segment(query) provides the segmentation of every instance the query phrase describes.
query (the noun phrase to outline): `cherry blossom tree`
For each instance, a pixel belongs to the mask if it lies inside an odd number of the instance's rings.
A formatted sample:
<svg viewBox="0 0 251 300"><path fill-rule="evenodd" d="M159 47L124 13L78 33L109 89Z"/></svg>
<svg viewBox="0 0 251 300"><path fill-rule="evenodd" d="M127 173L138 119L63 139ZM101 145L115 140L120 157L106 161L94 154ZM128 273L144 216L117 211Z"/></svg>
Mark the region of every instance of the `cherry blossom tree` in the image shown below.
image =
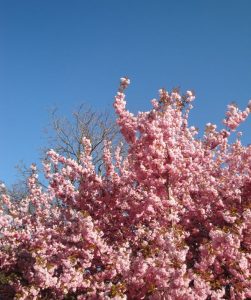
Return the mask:
<svg viewBox="0 0 251 300"><path fill-rule="evenodd" d="M28 181L29 195L16 204L5 192L1 196L0 233L0 299L156 299L181 300L251 299L251 146L244 146L238 137L232 144L228 138L249 115L251 104L243 112L233 105L229 105L224 121L225 128L218 131L215 124L207 124L203 137L199 139L197 129L187 123L194 96L189 90L182 97L176 90L169 93L162 88L159 92L159 99L152 100L153 110L135 115L127 111L124 91L130 83L129 78L122 78L119 90L115 98L114 107L117 114L117 122L128 146L127 156L122 158L120 146L113 152L109 141L105 142L103 157L105 171L101 174L96 171L91 154L92 146L88 137L83 137L82 142L84 146L78 162L63 156L51 149L48 153L49 160L44 163L45 174L48 180L48 189L43 192L37 181L36 166L32 165L32 174ZM55 205L55 199L59 199L61 205Z"/></svg>

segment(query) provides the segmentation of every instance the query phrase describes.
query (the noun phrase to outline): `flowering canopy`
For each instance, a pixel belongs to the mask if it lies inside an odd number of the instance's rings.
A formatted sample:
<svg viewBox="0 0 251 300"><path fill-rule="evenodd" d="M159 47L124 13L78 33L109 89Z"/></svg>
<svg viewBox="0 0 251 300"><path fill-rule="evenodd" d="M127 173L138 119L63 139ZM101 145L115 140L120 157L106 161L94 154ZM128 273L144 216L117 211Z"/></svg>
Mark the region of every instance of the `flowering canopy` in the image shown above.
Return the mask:
<svg viewBox="0 0 251 300"><path fill-rule="evenodd" d="M88 139L84 139L85 150L78 165L74 160L64 158L52 150L48 152L49 161L44 164L46 176L49 182L47 191L43 191L37 183L36 166L32 166L33 174L28 180L30 191L28 197L17 203L12 201L7 194L2 194L0 217L0 299L192 299L251 299L251 146L244 147L238 138L233 144L228 143L229 136L250 113L250 105L243 111L230 104L224 122L226 128L218 132L213 124L207 124L204 136L199 140L196 127L188 127L188 118L194 96L189 90L183 97L176 90L170 93L161 89L159 100L153 99L153 110L134 115L127 111L124 91L130 82L128 78L122 78L120 88L115 98L114 107L118 117L117 121L128 146L127 156L122 158L119 146L113 158L110 143L106 143L103 159L106 171L103 175L96 172L90 154L92 146Z"/></svg>

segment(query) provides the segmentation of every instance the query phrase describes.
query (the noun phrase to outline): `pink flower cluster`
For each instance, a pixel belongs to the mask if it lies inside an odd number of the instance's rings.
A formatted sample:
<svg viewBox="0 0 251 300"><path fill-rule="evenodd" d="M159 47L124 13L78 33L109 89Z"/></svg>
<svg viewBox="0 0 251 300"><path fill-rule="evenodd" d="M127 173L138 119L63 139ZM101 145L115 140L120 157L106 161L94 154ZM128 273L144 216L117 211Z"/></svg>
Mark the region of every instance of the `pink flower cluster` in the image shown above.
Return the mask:
<svg viewBox="0 0 251 300"><path fill-rule="evenodd" d="M207 124L203 138L199 139L195 127L188 127L188 116L195 96L189 91L182 97L176 90L170 93L160 89L160 99L152 101L153 109L135 116L126 110L124 90L130 82L128 78L122 78L119 91L115 98L114 106L118 117L117 121L128 144L127 157L122 156L118 146L113 157L109 141L105 145L104 156L105 174L98 174L92 162L90 141L84 138L85 150L80 164L59 155L53 150L48 152L49 162L44 164L46 176L49 182L47 190L43 191L37 182L36 167L32 166L33 173L28 182L30 190L29 195L17 203L4 193L1 197L0 218L0 299L153 299L182 300L251 299L251 146L243 146L238 138L233 144L227 143L230 133L225 130L217 131L215 125ZM248 116L231 105L225 122L229 129L233 129Z"/></svg>
<svg viewBox="0 0 251 300"><path fill-rule="evenodd" d="M243 111L239 110L237 106L233 104L230 105L228 105L228 110L226 114L226 118L223 121L223 122L230 130L234 130L238 127L241 122L245 121L248 116L250 112L250 110L249 106Z"/></svg>

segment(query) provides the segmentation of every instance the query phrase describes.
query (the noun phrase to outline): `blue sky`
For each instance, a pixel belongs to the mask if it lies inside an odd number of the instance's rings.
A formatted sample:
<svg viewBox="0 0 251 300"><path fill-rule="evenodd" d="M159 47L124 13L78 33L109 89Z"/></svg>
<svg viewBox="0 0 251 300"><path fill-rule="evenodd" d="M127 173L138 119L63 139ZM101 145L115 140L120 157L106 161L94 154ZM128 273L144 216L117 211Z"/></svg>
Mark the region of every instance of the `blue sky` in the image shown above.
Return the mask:
<svg viewBox="0 0 251 300"><path fill-rule="evenodd" d="M195 89L197 97L190 123L201 128L209 121L220 125L228 103L235 101L244 109L251 96L251 0L213 0L208 1L194 0L129 0L125 1L111 0L72 0L0 0L0 176L8 185L17 180L15 166L21 159L27 164L39 161L39 148L47 144L43 131L49 120L48 110L57 106L62 115L70 115L71 111L83 102L90 104L97 110L107 109L112 110L112 102L121 76L126 75L130 77L132 83L127 93L128 108L134 112L150 109L149 100L157 95L158 89L162 87L169 89L179 85L182 90ZM250 119L242 128L245 133L243 142L250 143Z"/></svg>

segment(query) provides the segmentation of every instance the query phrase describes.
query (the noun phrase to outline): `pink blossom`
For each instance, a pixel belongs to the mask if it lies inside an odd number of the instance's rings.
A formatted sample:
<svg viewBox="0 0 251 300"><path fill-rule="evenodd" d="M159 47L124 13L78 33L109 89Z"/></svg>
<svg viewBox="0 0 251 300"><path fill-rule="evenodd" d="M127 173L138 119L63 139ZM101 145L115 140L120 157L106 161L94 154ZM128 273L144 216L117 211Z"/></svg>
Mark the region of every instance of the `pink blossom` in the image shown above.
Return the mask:
<svg viewBox="0 0 251 300"><path fill-rule="evenodd" d="M188 127L188 119L194 95L190 90L181 96L177 90L169 92L164 89L159 90L159 99L152 100L153 110L134 115L127 110L124 91L130 83L129 78L123 77L114 104L118 124L128 145L126 156L122 156L120 146L112 156L111 145L108 141L104 144L103 160L105 171L101 175L96 173L91 154L91 143L85 137L82 142L84 148L80 163L59 155L53 150L48 151L48 160L44 165L48 185L47 189L42 189L38 182L35 165L31 166L32 174L28 180L29 194L18 203L12 200L4 188L1 189L0 222L0 299L166 299L170 300L247 299L251 298L251 210L250 206L251 192L251 147L242 145L239 137L232 143L228 142L229 136L249 114L250 106L242 112L233 105L229 106L224 123L228 129L218 131L216 125L208 123L201 139L195 126Z"/></svg>

